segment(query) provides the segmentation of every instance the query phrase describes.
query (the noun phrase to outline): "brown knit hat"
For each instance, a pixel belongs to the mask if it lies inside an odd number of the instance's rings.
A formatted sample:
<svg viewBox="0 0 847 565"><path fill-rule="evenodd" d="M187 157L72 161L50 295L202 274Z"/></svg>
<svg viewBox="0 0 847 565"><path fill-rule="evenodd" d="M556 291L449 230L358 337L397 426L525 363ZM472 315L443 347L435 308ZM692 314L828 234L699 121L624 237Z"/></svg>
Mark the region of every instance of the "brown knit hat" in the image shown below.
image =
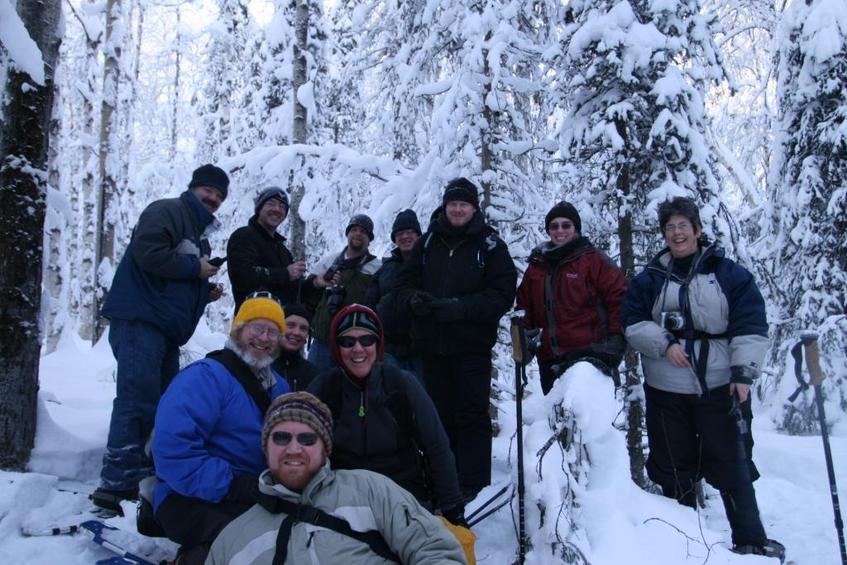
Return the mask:
<svg viewBox="0 0 847 565"><path fill-rule="evenodd" d="M332 454L332 440L333 422L331 410L319 399L310 393L300 391L280 395L272 403L265 417L262 435L262 449L267 454L267 442L272 429L277 424L284 421L300 422L307 425L313 429L323 441L326 448L326 455Z"/></svg>

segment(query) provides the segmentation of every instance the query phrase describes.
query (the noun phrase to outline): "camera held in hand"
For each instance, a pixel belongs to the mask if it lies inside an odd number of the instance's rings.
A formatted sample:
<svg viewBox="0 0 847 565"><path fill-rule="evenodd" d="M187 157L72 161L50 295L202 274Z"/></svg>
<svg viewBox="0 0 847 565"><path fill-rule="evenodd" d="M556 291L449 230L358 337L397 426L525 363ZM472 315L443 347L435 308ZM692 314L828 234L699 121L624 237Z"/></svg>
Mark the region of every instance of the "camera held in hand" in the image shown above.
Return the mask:
<svg viewBox="0 0 847 565"><path fill-rule="evenodd" d="M346 293L345 289L341 284L326 288L327 298L326 296L328 312L333 316L341 309Z"/></svg>
<svg viewBox="0 0 847 565"><path fill-rule="evenodd" d="M682 312L676 311L663 311L660 315L660 323L661 327L669 331L678 331L683 329L685 325L685 320Z"/></svg>

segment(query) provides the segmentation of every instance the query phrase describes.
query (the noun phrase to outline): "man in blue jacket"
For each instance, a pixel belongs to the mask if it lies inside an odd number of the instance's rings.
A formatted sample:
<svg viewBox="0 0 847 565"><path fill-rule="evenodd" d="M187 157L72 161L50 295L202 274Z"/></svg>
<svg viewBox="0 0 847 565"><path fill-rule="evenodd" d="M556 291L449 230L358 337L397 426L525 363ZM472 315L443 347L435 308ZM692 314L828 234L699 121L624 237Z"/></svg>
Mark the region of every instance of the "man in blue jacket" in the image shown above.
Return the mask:
<svg viewBox="0 0 847 565"><path fill-rule="evenodd" d="M163 395L156 414L156 428L152 444L152 450L159 482L154 489L153 504L156 519L168 537L181 545L179 563L202 563L211 543L223 527L253 505L259 475L266 465L261 446L262 423L264 415L275 397L290 391L287 381L270 367L280 352L281 336L285 333L286 323L281 306L269 292L258 292L247 297L236 315L225 348L211 353L180 371Z"/></svg>
<svg viewBox="0 0 847 565"><path fill-rule="evenodd" d="M106 452L103 458L100 486L91 497L96 506L120 513L120 500L137 498L139 481L153 473L151 462L143 450L152 428L157 404L162 393L178 370L179 347L189 340L208 303L220 297L221 289L207 280L219 270L209 262L211 249L206 236L218 226L214 214L227 195L229 180L225 171L208 163L195 170L187 190L177 198L163 199L153 202L143 211L135 228L129 245L116 272L101 314L110 320L109 342L117 363L117 382Z"/></svg>

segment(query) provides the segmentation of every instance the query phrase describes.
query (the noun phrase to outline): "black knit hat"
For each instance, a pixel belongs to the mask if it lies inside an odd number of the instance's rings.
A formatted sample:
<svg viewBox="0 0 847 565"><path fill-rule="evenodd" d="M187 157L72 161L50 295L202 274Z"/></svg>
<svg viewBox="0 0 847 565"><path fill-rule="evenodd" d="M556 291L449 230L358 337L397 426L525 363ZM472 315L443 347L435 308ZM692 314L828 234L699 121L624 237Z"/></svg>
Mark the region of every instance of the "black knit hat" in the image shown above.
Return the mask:
<svg viewBox="0 0 847 565"><path fill-rule="evenodd" d="M371 242L374 240L374 235L373 231L374 227L373 221L365 214L355 214L350 220L345 230L345 237L353 226L358 226L365 230Z"/></svg>
<svg viewBox="0 0 847 565"><path fill-rule="evenodd" d="M401 231L406 230L414 230L420 237L422 233L419 221L414 211L410 209L406 209L398 214L394 221L391 232L391 241L393 242L396 234Z"/></svg>
<svg viewBox="0 0 847 565"><path fill-rule="evenodd" d="M281 201L285 205L287 214L289 207L289 202L287 194L285 193L283 189L277 186L269 186L263 190L254 200L254 213L257 215L265 203L269 200L275 198Z"/></svg>
<svg viewBox="0 0 847 565"><path fill-rule="evenodd" d="M306 308L303 304L299 303L292 303L286 304L283 308L284 314L287 319L290 316L298 316L305 319L311 326L311 316Z"/></svg>
<svg viewBox="0 0 847 565"><path fill-rule="evenodd" d="M210 187L219 190L225 200L228 194L229 179L226 173L222 169L210 164L206 164L194 170L190 183L187 188L191 189L202 186Z"/></svg>
<svg viewBox="0 0 847 565"><path fill-rule="evenodd" d="M581 233L581 219L575 207L567 201L560 201L552 207L545 217L545 232L549 233L549 228L550 224L554 218L560 217L568 219L572 221L577 233Z"/></svg>
<svg viewBox="0 0 847 565"><path fill-rule="evenodd" d="M446 206L448 202L455 201L462 201L473 205L479 211L478 190L477 186L465 177L460 177L450 181L446 186L442 201L442 205Z"/></svg>

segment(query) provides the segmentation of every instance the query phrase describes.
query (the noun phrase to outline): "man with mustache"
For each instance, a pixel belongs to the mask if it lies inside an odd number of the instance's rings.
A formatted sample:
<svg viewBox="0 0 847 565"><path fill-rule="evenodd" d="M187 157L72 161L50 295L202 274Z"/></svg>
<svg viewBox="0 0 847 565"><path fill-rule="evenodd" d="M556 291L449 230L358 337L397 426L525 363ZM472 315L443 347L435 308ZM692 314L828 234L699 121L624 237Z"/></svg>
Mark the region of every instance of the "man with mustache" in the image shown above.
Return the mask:
<svg viewBox="0 0 847 565"><path fill-rule="evenodd" d="M330 565L352 565L399 562L409 565L466 564L460 545L438 519L421 507L413 497L384 476L365 470L331 470L328 458L333 448L333 421L329 407L309 393L297 392L284 395L275 400L266 416L262 436L262 447L266 453L268 469L258 479L259 502L223 530L213 544L207 563L213 565L236 563L259 565L278 563L320 563Z"/></svg>
<svg viewBox="0 0 847 565"><path fill-rule="evenodd" d="M289 391L288 383L270 367L280 352L280 339L286 328L283 310L274 297L265 291L250 296L244 301L235 318L225 347L186 367L176 376L159 404L152 449L158 480L153 496L153 506L156 519L169 538L181 545L179 564L202 563L212 541L224 526L254 504L256 481L265 464L260 445L263 415L275 397Z"/></svg>
<svg viewBox="0 0 847 565"><path fill-rule="evenodd" d="M321 291L320 298L314 310L312 321L313 340L310 346L308 359L322 372L335 366L328 341L329 327L332 318L342 307L355 303L364 303L372 280L381 266L381 261L369 252L369 243L374 240L373 222L366 214L356 214L350 220L345 231L348 245L338 254L328 254L319 261L314 270L318 275L310 278L313 286Z"/></svg>

